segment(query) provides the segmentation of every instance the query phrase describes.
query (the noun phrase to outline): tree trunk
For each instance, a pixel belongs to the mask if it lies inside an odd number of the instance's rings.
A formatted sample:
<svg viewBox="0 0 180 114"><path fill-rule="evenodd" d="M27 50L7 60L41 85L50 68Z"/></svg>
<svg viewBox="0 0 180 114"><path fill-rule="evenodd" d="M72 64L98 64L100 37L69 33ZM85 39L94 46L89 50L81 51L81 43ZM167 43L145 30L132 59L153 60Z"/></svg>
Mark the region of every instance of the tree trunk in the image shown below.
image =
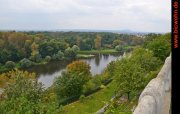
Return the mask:
<svg viewBox="0 0 180 114"><path fill-rule="evenodd" d="M127 92L128 98L128 102L130 99L130 92Z"/></svg>

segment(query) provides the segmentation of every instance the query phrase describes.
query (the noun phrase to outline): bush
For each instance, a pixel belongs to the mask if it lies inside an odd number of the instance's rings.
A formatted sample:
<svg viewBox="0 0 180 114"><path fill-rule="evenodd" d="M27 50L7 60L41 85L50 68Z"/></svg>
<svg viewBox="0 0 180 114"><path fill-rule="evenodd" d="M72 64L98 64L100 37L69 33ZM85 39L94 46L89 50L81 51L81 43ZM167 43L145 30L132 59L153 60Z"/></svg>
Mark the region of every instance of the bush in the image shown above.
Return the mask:
<svg viewBox="0 0 180 114"><path fill-rule="evenodd" d="M75 58L77 54L77 52L76 52L71 48L70 47L66 49L64 54L65 56L66 57L71 58Z"/></svg>
<svg viewBox="0 0 180 114"><path fill-rule="evenodd" d="M107 87L102 84L100 87L102 89L106 88Z"/></svg>
<svg viewBox="0 0 180 114"><path fill-rule="evenodd" d="M72 50L75 52L79 51L80 49L77 45L73 45Z"/></svg>
<svg viewBox="0 0 180 114"><path fill-rule="evenodd" d="M29 67L33 65L32 61L31 61L28 59L25 58L21 60L20 63L21 68L25 68Z"/></svg>
<svg viewBox="0 0 180 114"><path fill-rule="evenodd" d="M5 63L5 67L9 69L11 69L15 67L15 63L12 61L8 61Z"/></svg>
<svg viewBox="0 0 180 114"><path fill-rule="evenodd" d="M165 60L167 56L169 56L171 49L171 34L167 33L169 34L165 34L159 37L157 37L150 42L145 45L144 47L148 48L148 49L153 51L154 55L154 56L159 58L163 61Z"/></svg>
<svg viewBox="0 0 180 114"><path fill-rule="evenodd" d="M81 103L82 102L83 102L85 98L85 95L81 95L79 99Z"/></svg>
<svg viewBox="0 0 180 114"><path fill-rule="evenodd" d="M115 47L115 50L121 52L125 51L124 50L123 46L118 45L118 46Z"/></svg>
<svg viewBox="0 0 180 114"><path fill-rule="evenodd" d="M50 56L46 56L45 59L46 62L48 62L52 59L51 58Z"/></svg>
<svg viewBox="0 0 180 114"><path fill-rule="evenodd" d="M39 62L43 59L42 58L40 54L36 54L36 55L30 57L30 61L31 60L35 62Z"/></svg>
<svg viewBox="0 0 180 114"><path fill-rule="evenodd" d="M96 84L92 82L92 80L88 81L83 87L83 93L86 93L93 90L94 88L95 90Z"/></svg>
<svg viewBox="0 0 180 114"><path fill-rule="evenodd" d="M1 97L3 97L0 101L0 114L40 114L44 114L46 111L46 114L62 114L62 107L58 108L58 103L53 101L49 102L44 102L43 100L44 94L44 90L41 83L38 83L36 79L32 77L36 77L34 73L30 73L17 70L14 71L10 71L8 74L10 78L11 77L12 82L8 84L4 91L4 96Z"/></svg>
<svg viewBox="0 0 180 114"><path fill-rule="evenodd" d="M58 51L58 53L53 55L52 59L53 57L53 60L62 60L64 57L64 53L62 51Z"/></svg>
<svg viewBox="0 0 180 114"><path fill-rule="evenodd" d="M54 85L55 87L55 91L57 95L57 97L59 101L63 99L64 98L72 97L78 95L80 95L82 92L84 82L78 77L82 77L76 74L72 74L67 72L62 72L62 75L56 78Z"/></svg>

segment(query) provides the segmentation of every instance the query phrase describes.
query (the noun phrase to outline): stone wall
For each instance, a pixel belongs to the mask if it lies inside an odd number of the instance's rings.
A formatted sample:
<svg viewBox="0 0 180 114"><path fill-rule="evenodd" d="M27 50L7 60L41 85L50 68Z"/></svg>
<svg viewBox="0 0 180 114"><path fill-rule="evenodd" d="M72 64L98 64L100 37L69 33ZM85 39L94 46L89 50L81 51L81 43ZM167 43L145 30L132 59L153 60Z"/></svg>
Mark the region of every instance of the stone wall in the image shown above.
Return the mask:
<svg viewBox="0 0 180 114"><path fill-rule="evenodd" d="M145 88L141 94L139 100L138 104L133 113L134 114L163 114L167 113L168 114L170 109L170 104L170 100L168 100L169 102L166 102L168 97L168 99L172 99L170 98L171 97L166 95L170 95L166 93L170 93L171 89L171 54L166 60L161 70L158 74L156 78L152 79ZM169 105L166 104L168 103Z"/></svg>

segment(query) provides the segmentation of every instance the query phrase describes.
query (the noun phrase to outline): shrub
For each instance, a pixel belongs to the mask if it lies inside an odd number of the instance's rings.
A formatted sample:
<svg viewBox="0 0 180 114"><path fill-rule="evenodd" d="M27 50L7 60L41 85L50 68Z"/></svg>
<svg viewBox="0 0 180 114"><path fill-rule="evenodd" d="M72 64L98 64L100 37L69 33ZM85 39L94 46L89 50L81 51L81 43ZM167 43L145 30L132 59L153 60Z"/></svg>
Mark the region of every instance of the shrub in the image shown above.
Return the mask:
<svg viewBox="0 0 180 114"><path fill-rule="evenodd" d="M32 66L33 63L31 63L33 62L28 59L25 58L21 60L20 63L21 68L26 68Z"/></svg>
<svg viewBox="0 0 180 114"><path fill-rule="evenodd" d="M43 59L42 58L40 54L36 54L36 55L30 57L30 61L31 60L35 62L39 62Z"/></svg>
<svg viewBox="0 0 180 114"><path fill-rule="evenodd" d="M51 58L50 56L46 56L45 59L46 62L48 62L52 59Z"/></svg>
<svg viewBox="0 0 180 114"><path fill-rule="evenodd" d="M75 58L77 54L77 52L76 52L71 48L70 47L66 49L64 54L65 56L66 57L71 58Z"/></svg>
<svg viewBox="0 0 180 114"><path fill-rule="evenodd" d="M83 102L85 98L85 95L81 95L79 99L81 103L82 102Z"/></svg>
<svg viewBox="0 0 180 114"><path fill-rule="evenodd" d="M11 83L10 83L6 86L1 100L0 101L0 114L45 114L43 113L50 114L62 114L63 112L62 106L60 107L59 108L58 103L52 100L48 102L44 101L45 94L41 83L38 83L35 77L36 75L33 73L29 73L26 71L20 71L16 69L17 70L8 71L10 72L4 74L5 77L9 77L11 79ZM50 98L47 100L51 99L53 98Z"/></svg>
<svg viewBox="0 0 180 114"><path fill-rule="evenodd" d="M87 77L91 75L90 70L90 65L88 64L84 61L75 61L73 62L67 66L67 71L70 73L75 73L79 74L82 73L87 76Z"/></svg>
<svg viewBox="0 0 180 114"><path fill-rule="evenodd" d="M77 75L79 74L74 74L66 72L63 72L62 75L56 78L54 86L55 86L55 91L59 100L59 101L63 99L61 98L65 98L72 97L78 95L80 95L82 93L83 85L84 84L83 80L80 80L82 79L78 77L83 77L79 75L81 74Z"/></svg>
<svg viewBox="0 0 180 114"><path fill-rule="evenodd" d="M64 56L64 53L62 51L58 51L58 53L53 55L52 59L53 57L53 60L62 60Z"/></svg>
<svg viewBox="0 0 180 114"><path fill-rule="evenodd" d="M75 52L79 51L80 49L77 45L73 45L72 50Z"/></svg>
<svg viewBox="0 0 180 114"><path fill-rule="evenodd" d="M5 67L9 69L11 69L15 67L15 63L12 61L8 61L5 63Z"/></svg>
<svg viewBox="0 0 180 114"><path fill-rule="evenodd" d="M102 84L100 87L102 89L106 88L107 87Z"/></svg>
<svg viewBox="0 0 180 114"><path fill-rule="evenodd" d="M148 48L148 49L153 51L154 56L159 58L163 61L165 60L167 56L169 56L171 49L171 40L170 42L171 38L171 34L167 33L169 34L165 34L159 37L157 37L151 41L152 42L147 43L145 47Z"/></svg>
<svg viewBox="0 0 180 114"><path fill-rule="evenodd" d="M86 93L93 90L94 88L95 90L96 84L92 82L92 80L88 81L83 87L83 93Z"/></svg>
<svg viewBox="0 0 180 114"><path fill-rule="evenodd" d="M118 45L118 46L115 47L115 50L121 52L125 51L124 50L123 46Z"/></svg>

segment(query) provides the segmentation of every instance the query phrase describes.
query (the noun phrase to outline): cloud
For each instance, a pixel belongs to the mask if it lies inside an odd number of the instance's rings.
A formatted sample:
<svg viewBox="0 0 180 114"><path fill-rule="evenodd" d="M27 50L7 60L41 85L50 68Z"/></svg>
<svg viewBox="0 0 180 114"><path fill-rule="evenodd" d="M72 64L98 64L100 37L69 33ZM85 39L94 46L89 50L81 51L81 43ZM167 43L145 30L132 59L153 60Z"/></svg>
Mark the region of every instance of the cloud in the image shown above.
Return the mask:
<svg viewBox="0 0 180 114"><path fill-rule="evenodd" d="M109 0L0 0L0 29L42 29L65 29L63 28L70 29L74 28L81 29L130 29L138 31L166 32L169 32L171 29L171 1L169 0Z"/></svg>

